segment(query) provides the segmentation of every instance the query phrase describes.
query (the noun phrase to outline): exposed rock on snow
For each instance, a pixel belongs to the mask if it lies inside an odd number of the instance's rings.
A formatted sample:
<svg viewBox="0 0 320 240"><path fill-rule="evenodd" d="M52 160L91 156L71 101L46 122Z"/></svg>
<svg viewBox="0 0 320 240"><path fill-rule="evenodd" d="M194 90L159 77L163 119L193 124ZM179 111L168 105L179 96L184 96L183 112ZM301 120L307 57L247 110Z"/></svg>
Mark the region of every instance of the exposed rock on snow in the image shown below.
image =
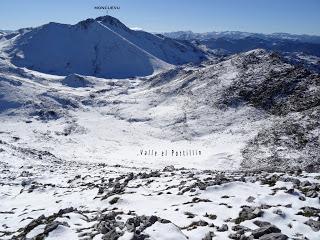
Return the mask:
<svg viewBox="0 0 320 240"><path fill-rule="evenodd" d="M319 199L308 197L298 189L294 190L305 196L306 201L299 200L298 196L286 192L294 182L307 180L319 185L319 174L310 174L303 172L299 175L283 173L271 174L264 172L224 172L177 169L170 171L151 171L144 168L111 166L105 164L58 161L52 156L39 153L42 157L37 160L33 155L25 155L25 160L17 156L16 161L1 162L1 207L0 218L1 224L0 239L50 238L67 239L86 239L90 238L113 239L228 239L276 239L299 238L317 239L318 235ZM246 201L248 191L262 205L264 214L260 214L260 207ZM204 190L191 191L193 183L201 181L210 186ZM275 186L265 185L263 179L271 178L276 175ZM273 212L279 208L287 216L283 219ZM191 188L180 195L181 180L185 182L183 186ZM240 222L231 220L244 215L244 208L248 214ZM218 182L211 183L212 179L220 179L223 174L224 183ZM186 212L192 212L194 216L188 219ZM122 191L113 191L121 185ZM108 197L102 198L100 196L107 193ZM256 218L248 217L252 212ZM8 151L2 142L1 147ZM274 187L279 189L273 194ZM221 199L226 204L221 206ZM207 214L208 210L216 215L211 214ZM303 215L295 213L303 211ZM119 197L118 201L110 202ZM21 185L22 180L26 183Z"/></svg>
<svg viewBox="0 0 320 240"><path fill-rule="evenodd" d="M67 76L62 80L62 84L67 86L75 88L82 87L87 87L92 85L90 81L87 80L83 77L77 74L72 74Z"/></svg>

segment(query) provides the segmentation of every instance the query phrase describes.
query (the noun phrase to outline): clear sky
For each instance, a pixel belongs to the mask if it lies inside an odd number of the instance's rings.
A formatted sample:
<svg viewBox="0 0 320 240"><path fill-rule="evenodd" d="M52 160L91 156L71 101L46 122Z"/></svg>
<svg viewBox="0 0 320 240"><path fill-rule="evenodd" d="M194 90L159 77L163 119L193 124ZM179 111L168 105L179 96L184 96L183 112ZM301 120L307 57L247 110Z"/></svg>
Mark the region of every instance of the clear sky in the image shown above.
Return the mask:
<svg viewBox="0 0 320 240"><path fill-rule="evenodd" d="M285 32L303 34L311 34L320 35L320 0L0 0L0 29L8 29L13 30L25 27L32 27L44 24L49 22L74 23L87 18L91 18L106 14L106 11L100 10L95 10L94 6L116 5L122 8L118 11L109 12L111 15L118 18L129 27L137 27L147 31L156 32L161 32L183 30L191 30L195 32L220 31L225 31L229 30L255 32L271 33L276 32Z"/></svg>

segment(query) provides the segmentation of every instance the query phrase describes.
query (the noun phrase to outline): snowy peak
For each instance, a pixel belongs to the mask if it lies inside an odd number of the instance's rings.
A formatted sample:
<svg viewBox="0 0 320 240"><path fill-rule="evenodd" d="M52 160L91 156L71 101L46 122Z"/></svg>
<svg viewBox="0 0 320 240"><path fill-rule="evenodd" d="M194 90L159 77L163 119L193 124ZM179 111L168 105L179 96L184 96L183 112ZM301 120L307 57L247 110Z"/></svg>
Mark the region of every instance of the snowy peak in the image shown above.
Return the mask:
<svg viewBox="0 0 320 240"><path fill-rule="evenodd" d="M85 29L86 29L94 23L96 22L100 22L109 27L113 29L121 29L126 31L130 31L130 29L120 21L112 16L106 15L107 16L102 16L98 17L95 19L90 18L79 22L74 26L79 26Z"/></svg>
<svg viewBox="0 0 320 240"><path fill-rule="evenodd" d="M131 30L129 28L116 18L112 17L113 16L105 15L107 16L102 16L95 19L97 21L101 22L106 25L111 27L115 27L127 30Z"/></svg>

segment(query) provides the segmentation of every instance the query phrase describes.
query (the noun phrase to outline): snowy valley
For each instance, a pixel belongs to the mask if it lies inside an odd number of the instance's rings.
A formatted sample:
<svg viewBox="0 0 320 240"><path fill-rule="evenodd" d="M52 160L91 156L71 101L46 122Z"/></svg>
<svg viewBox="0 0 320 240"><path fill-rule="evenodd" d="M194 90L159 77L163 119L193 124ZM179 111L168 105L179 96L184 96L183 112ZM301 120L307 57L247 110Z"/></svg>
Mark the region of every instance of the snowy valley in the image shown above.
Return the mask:
<svg viewBox="0 0 320 240"><path fill-rule="evenodd" d="M177 39L130 29L113 17L105 16L82 21L74 25L51 23L38 27L0 34L0 239L164 239L205 239L320 239L320 76L317 72L317 55L313 64L300 64L296 56L259 49L221 55L187 39Z"/></svg>

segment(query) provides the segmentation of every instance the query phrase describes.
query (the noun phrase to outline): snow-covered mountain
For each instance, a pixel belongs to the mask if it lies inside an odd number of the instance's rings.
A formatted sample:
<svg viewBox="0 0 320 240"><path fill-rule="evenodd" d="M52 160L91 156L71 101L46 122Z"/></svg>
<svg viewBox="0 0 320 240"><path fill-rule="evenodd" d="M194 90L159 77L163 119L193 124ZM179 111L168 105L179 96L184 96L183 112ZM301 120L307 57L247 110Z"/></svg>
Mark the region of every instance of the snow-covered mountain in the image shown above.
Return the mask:
<svg viewBox="0 0 320 240"><path fill-rule="evenodd" d="M12 33L13 32L15 31L5 30L1 30L0 28L0 39L1 37L1 36Z"/></svg>
<svg viewBox="0 0 320 240"><path fill-rule="evenodd" d="M0 41L4 40L4 37L6 34L4 31L0 30Z"/></svg>
<svg viewBox="0 0 320 240"><path fill-rule="evenodd" d="M190 43L157 36L152 34L141 31L134 31L128 28L118 20L110 16L105 16L94 19L88 19L77 24L71 25L55 23L51 23L26 31L22 31L15 37L7 41L7 45L3 49L15 65L51 74L64 75L74 73L109 78L123 78L150 75L161 70L170 68L173 65L178 65L191 62L198 63L206 58L205 53Z"/></svg>

